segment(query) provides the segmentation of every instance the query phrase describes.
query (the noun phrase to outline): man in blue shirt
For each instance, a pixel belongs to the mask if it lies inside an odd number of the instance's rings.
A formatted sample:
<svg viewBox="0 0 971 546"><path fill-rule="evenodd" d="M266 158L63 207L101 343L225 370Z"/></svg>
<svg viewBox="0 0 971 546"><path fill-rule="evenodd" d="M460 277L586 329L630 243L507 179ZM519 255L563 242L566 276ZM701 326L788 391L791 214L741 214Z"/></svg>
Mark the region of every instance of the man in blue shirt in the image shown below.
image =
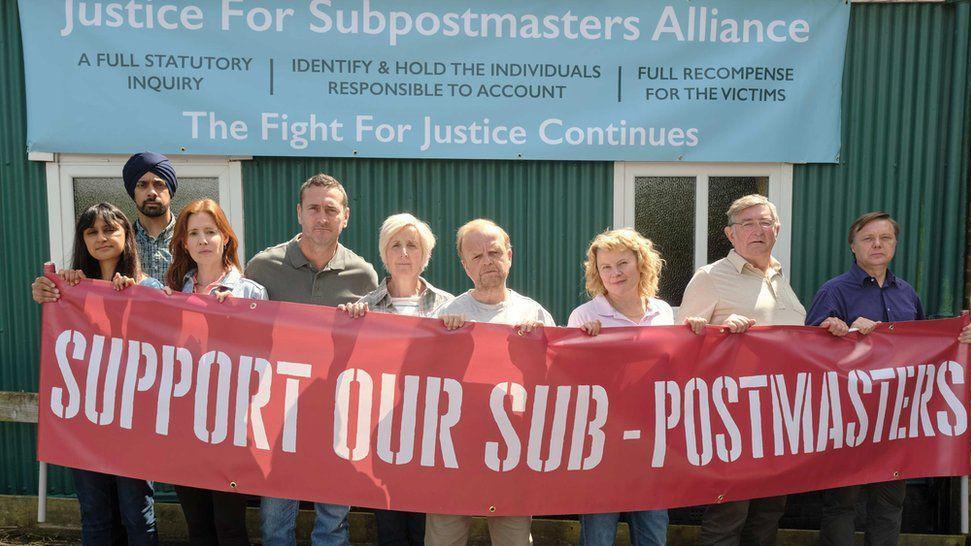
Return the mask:
<svg viewBox="0 0 971 546"><path fill-rule="evenodd" d="M816 294L806 319L806 325L820 325L825 321L841 321L865 335L870 334L880 322L923 320L925 316L919 297L910 284L894 275L887 267L894 256L899 230L898 224L886 212L871 212L858 217L850 227L848 238L855 260L849 271L827 281ZM821 545L854 545L855 502L863 490L868 496L865 544L898 544L906 482L902 480L846 487L824 491L821 525Z"/></svg>

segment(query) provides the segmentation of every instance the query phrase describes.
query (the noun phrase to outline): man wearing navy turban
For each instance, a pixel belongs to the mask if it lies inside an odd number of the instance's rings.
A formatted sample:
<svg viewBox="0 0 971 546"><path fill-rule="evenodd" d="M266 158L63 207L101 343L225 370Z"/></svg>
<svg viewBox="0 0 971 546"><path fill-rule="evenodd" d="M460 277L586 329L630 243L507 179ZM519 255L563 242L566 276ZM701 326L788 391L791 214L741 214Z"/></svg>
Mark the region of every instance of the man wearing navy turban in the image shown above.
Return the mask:
<svg viewBox="0 0 971 546"><path fill-rule="evenodd" d="M123 169L123 178L126 191L133 200L138 211L138 217L134 225L135 237L142 269L146 274L163 282L172 259L169 246L173 233L175 219L170 210L170 202L178 187L178 180L172 163L166 156L152 152L141 152L130 157Z"/></svg>

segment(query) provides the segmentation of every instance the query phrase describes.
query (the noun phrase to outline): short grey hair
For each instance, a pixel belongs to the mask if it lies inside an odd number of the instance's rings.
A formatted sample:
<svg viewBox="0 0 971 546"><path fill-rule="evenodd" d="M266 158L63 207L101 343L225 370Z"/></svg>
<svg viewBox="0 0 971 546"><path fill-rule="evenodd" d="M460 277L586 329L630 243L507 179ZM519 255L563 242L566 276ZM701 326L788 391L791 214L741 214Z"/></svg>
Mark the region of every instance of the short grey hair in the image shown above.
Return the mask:
<svg viewBox="0 0 971 546"><path fill-rule="evenodd" d="M390 241L398 232L408 227L414 227L417 232L424 259L420 269L424 271L430 261L431 255L436 243L436 239L427 223L408 213L400 213L388 217L382 224L379 234L379 253L386 270L390 272L389 261L387 253L387 247Z"/></svg>
<svg viewBox="0 0 971 546"><path fill-rule="evenodd" d="M729 226L734 224L738 214L745 210L754 206L764 205L769 209L772 217L776 224L780 223L779 217L775 205L764 196L760 194L750 194L735 200L726 212Z"/></svg>

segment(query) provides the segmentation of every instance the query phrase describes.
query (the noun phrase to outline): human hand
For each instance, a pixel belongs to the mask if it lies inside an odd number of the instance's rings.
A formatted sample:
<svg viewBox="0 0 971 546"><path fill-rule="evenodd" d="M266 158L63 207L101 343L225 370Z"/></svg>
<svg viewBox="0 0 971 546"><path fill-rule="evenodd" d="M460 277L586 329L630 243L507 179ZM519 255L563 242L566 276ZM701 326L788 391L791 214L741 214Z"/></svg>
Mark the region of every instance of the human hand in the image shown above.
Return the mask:
<svg viewBox="0 0 971 546"><path fill-rule="evenodd" d="M872 332L875 328L881 322L877 321L873 321L864 317L859 317L854 321L850 327L858 330L861 334L866 335Z"/></svg>
<svg viewBox="0 0 971 546"><path fill-rule="evenodd" d="M74 286L78 284L80 280L86 278L85 274L80 270L61 269L63 270L58 271L57 275L70 286Z"/></svg>
<svg viewBox="0 0 971 546"><path fill-rule="evenodd" d="M694 334L702 334L704 330L708 323L708 320L702 317L686 317L683 324L688 325Z"/></svg>
<svg viewBox="0 0 971 546"><path fill-rule="evenodd" d="M113 286L116 291L121 291L128 287L137 284L133 278L122 275L119 273L117 271L111 281Z"/></svg>
<svg viewBox="0 0 971 546"><path fill-rule="evenodd" d="M533 320L529 320L516 325L518 335L522 336L531 332L535 329L544 326L542 322Z"/></svg>
<svg viewBox="0 0 971 546"><path fill-rule="evenodd" d="M58 301L60 296L59 291L53 281L44 276L39 276L31 285L31 294L34 301L41 304L45 303Z"/></svg>
<svg viewBox="0 0 971 546"><path fill-rule="evenodd" d="M583 332L590 336L597 336L600 332L602 326L600 320L592 320L584 323L579 327Z"/></svg>
<svg viewBox="0 0 971 546"><path fill-rule="evenodd" d="M958 337L958 341L961 343L971 343L971 324L964 327L961 331Z"/></svg>
<svg viewBox="0 0 971 546"><path fill-rule="evenodd" d="M731 333L745 333L751 326L755 325L756 321L747 317L737 314L732 314L724 321L723 325L726 326Z"/></svg>
<svg viewBox="0 0 971 546"><path fill-rule="evenodd" d="M338 309L348 314L349 317L354 319L362 317L368 312L368 304L364 302L359 303L350 303L338 305Z"/></svg>
<svg viewBox="0 0 971 546"><path fill-rule="evenodd" d="M445 315L441 317L441 318L446 329L450 331L455 330L462 327L466 322L466 318L462 315Z"/></svg>
<svg viewBox="0 0 971 546"><path fill-rule="evenodd" d="M826 329L834 336L841 337L846 335L848 333L849 329L848 325L842 320L837 317L827 317L818 327Z"/></svg>

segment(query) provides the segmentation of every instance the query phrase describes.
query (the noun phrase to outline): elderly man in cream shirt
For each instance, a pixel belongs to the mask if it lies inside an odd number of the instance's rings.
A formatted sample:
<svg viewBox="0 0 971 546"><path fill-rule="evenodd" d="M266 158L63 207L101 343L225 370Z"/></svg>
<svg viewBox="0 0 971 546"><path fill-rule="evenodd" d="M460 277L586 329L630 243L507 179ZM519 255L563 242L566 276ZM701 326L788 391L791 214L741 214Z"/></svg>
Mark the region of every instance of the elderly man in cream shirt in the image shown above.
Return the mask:
<svg viewBox="0 0 971 546"><path fill-rule="evenodd" d="M803 325L807 313L783 273L781 265L771 254L780 229L780 224L775 206L765 196L754 194L737 199L727 211L728 223L724 230L733 247L728 256L699 269L686 288L680 309L678 322L700 318L713 325L724 325L731 333L742 334L754 325ZM709 506L704 513L699 541L702 545L721 546L748 544L764 546L774 544L779 520L785 511L786 495L730 502ZM828 320L820 325L835 335L845 335L846 323Z"/></svg>

